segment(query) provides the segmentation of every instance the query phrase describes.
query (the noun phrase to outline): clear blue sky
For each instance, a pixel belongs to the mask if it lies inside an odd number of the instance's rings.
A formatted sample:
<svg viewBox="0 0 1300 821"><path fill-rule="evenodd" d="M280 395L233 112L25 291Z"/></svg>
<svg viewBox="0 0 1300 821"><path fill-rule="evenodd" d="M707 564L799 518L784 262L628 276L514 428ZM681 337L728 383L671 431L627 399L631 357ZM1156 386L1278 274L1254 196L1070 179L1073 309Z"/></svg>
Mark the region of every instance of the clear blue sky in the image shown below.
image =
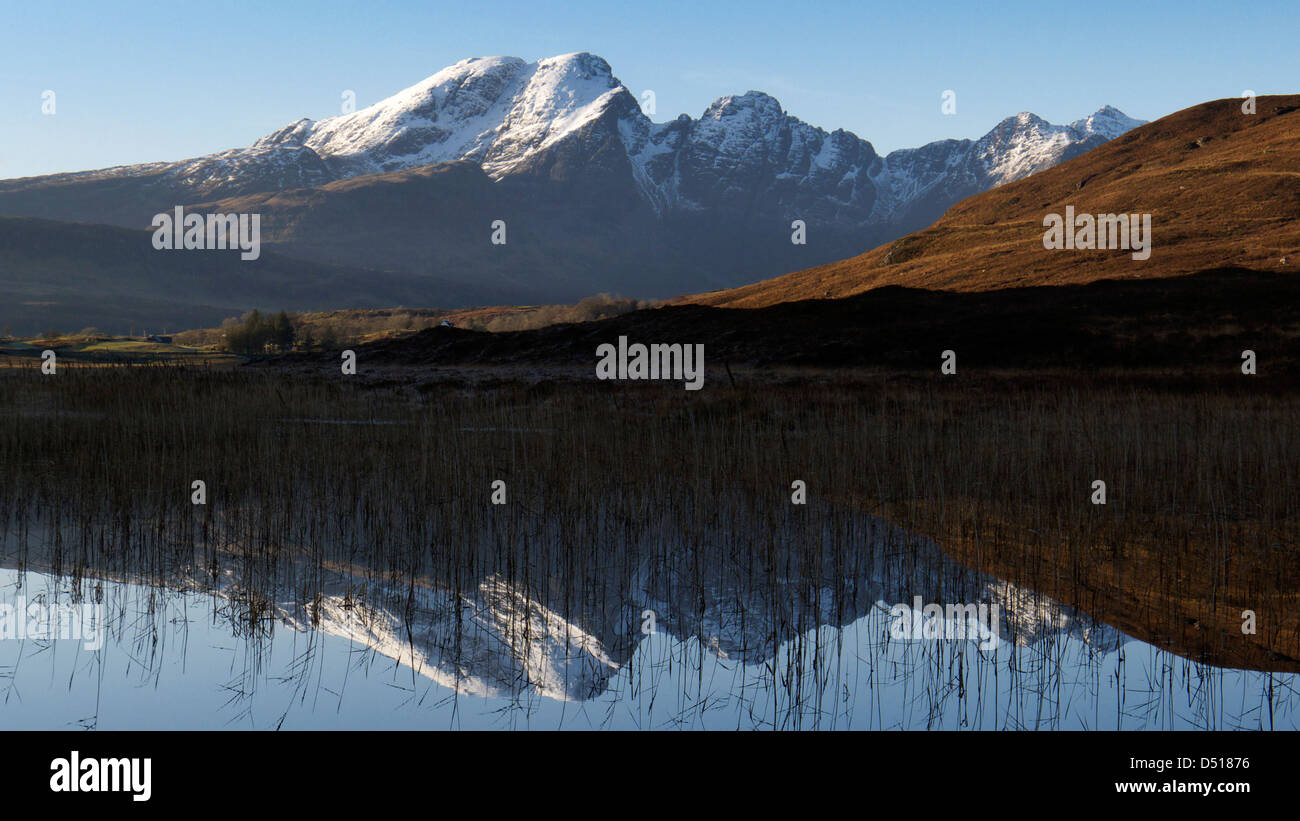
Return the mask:
<svg viewBox="0 0 1300 821"><path fill-rule="evenodd" d="M1003 117L1028 109L1054 122L1069 122L1111 103L1135 118L1152 119L1204 100L1238 95L1248 88L1260 93L1300 92L1300 4L1257 0L1240 5L1184 0L1125 2L790 2L700 0L633 3L609 0L458 2L163 3L3 2L0 14L0 178L190 157L240 146L303 116L318 119L338 113L343 89L355 90L358 108L374 102L466 57L508 54L529 59L582 50L602 55L632 92L656 91L658 122L684 112L696 117L718 96L754 89L770 92L793 114L824 129L845 128L871 141L880 153L948 137L979 137ZM947 88L957 92L957 116L942 115L939 96ZM56 91L56 115L41 115L42 91Z"/></svg>

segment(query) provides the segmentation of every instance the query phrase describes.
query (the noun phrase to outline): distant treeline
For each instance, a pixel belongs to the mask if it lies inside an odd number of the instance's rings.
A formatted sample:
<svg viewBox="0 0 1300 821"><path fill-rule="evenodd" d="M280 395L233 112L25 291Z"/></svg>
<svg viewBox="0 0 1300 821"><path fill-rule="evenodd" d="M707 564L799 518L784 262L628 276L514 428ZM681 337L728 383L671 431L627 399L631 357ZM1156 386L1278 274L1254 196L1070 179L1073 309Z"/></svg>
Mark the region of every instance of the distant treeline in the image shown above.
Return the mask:
<svg viewBox="0 0 1300 821"><path fill-rule="evenodd" d="M257 309L246 314L242 322L233 322L229 320L223 325L224 333L223 347L233 353L250 354L272 351L286 351L294 348L296 335L292 321L286 312L282 310L273 318L267 318Z"/></svg>
<svg viewBox="0 0 1300 821"><path fill-rule="evenodd" d="M283 310L272 316L255 309L239 317L225 319L220 327L187 331L176 335L175 339L179 344L197 347L210 346L235 353L250 354L281 352L295 349L330 348L354 342L359 336L342 337L332 324L314 322L306 315L292 314Z"/></svg>
<svg viewBox="0 0 1300 821"><path fill-rule="evenodd" d="M273 316L256 310L225 320L220 327L187 331L174 335L178 344L196 347L216 347L236 353L251 354L296 349L328 349L351 345L384 336L411 333L438 325L445 320L459 327L488 332L531 330L556 324L595 321L650 307L656 303L606 293L586 298L575 304L456 310L405 308L383 309L354 309L309 313L280 312Z"/></svg>

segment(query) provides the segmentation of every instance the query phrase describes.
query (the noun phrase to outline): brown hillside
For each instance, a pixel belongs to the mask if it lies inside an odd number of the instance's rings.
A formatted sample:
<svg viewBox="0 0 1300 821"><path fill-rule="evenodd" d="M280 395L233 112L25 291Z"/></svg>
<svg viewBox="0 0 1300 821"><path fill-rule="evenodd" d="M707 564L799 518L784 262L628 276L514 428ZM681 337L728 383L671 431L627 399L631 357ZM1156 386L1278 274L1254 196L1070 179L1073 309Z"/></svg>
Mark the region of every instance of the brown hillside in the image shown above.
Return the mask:
<svg viewBox="0 0 1300 821"><path fill-rule="evenodd" d="M1218 100L1186 109L1134 130L1064 164L959 202L931 227L852 258L738 288L678 298L675 302L748 308L801 299L841 298L886 285L976 292L1017 286L1079 284L1102 279L1171 277L1224 266L1286 273L1300 266L1300 95L1258 97L1256 114L1243 114L1241 99ZM1138 261L1126 250L1046 250L1043 245L1045 215L1064 212L1072 204L1077 214L1151 213L1153 238L1150 259Z"/></svg>

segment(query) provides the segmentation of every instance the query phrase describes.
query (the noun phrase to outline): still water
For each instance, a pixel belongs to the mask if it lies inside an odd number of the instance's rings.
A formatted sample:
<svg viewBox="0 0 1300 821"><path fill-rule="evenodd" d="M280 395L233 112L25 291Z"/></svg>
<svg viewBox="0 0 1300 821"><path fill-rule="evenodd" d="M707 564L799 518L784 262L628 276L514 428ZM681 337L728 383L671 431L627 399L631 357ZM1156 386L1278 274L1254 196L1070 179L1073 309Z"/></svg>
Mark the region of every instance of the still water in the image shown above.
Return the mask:
<svg viewBox="0 0 1300 821"><path fill-rule="evenodd" d="M609 641L490 577L469 593L423 592L416 606L399 612L382 604L327 596L313 619L299 618L290 607L278 608L254 630L233 615L229 588L165 587L120 580L70 581L42 573L0 569L0 718L1 729L736 729L1296 729L1300 721L1295 675L1218 669L1169 654L1015 586L985 578L979 599L998 608L998 623L952 637L957 622L906 620L909 636L897 608L917 586L875 587L860 612L832 614L775 642L757 604L723 594L687 631L654 610L653 591L639 591L625 642ZM64 619L62 634L48 622Z"/></svg>

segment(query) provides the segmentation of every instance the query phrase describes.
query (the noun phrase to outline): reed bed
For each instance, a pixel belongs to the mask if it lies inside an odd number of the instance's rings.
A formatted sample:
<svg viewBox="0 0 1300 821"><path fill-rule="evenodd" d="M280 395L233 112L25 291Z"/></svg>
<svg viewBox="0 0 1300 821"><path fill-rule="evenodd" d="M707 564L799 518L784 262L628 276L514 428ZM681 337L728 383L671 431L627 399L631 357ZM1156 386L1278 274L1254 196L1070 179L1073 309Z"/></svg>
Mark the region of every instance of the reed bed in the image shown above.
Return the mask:
<svg viewBox="0 0 1300 821"><path fill-rule="evenodd" d="M819 626L858 618L875 595L857 580L925 572L908 564L918 538L930 537L964 565L1036 589L1187 658L1228 666L1294 672L1300 668L1300 444L1297 397L1214 385L1198 391L1101 376L964 380L869 374L836 380L715 381L697 395L676 387L593 383L506 383L473 391L447 384L375 386L341 376L162 365L65 369L49 378L33 367L0 370L0 550L5 563L78 579L128 579L187 587L236 578L236 620L254 629L288 606L307 620L318 617L322 598L336 593L412 610L424 589L470 595L491 578L592 631L617 655L632 652L647 607L681 635L697 634L720 612L729 612L738 651L767 652ZM1242 610L1257 612L1258 632L1240 632ZM807 505L790 502L795 479L807 484ZM1093 480L1106 482L1106 505L1092 504ZM495 480L506 482L506 504L490 503ZM191 503L195 480L206 482L206 505Z"/></svg>

